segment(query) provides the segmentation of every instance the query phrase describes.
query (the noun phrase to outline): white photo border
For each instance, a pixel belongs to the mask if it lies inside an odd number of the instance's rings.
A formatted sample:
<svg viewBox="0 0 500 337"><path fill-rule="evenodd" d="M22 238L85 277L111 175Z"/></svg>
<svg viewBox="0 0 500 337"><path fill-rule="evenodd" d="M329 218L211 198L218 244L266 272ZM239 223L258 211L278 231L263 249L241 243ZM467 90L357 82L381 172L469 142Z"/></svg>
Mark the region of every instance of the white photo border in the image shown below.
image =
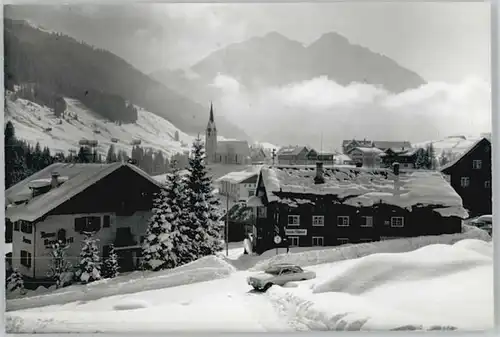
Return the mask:
<svg viewBox="0 0 500 337"><path fill-rule="evenodd" d="M491 0L491 58L491 69L492 73L491 80L492 102L492 170L494 175L500 171L500 95L495 93L500 93L500 53L499 49L500 39L499 27L500 9L500 0ZM301 0L271 0L267 1L259 0L255 1L249 0L216 1L198 0L183 1L115 0L106 0L102 1L90 0L71 1L67 0L3 0L4 5L37 4L83 4L113 4L128 5L136 3L290 3L305 2ZM494 290L495 327L492 331L478 332L482 335L491 336L497 336L500 332L500 236L493 236L494 262L494 282L496 286ZM500 232L500 180L494 176L492 185L493 201L493 212L494 232ZM231 333L230 336L260 336L264 335L273 337L283 336L283 333L265 332L267 333ZM203 337L210 336L224 336L220 334L208 332L201 333L186 333L190 335ZM335 331L334 333L342 333L349 337L366 336L361 332L341 332ZM337 1L326 0L306 1L312 3L337 2L363 2L363 0ZM179 332L167 332L155 334L146 334L161 336L176 336L185 333ZM317 337L324 336L324 332L303 332L303 336ZM0 269L1 277L5 281L5 259L1 259ZM451 332L453 335L474 336L479 333ZM95 334L81 334L85 336L116 336L113 334L93 333ZM4 140L1 136L1 161L4 162ZM371 332L372 336L388 336L386 331ZM0 183L5 184L5 173L3 168L0 172ZM397 336L412 333L410 332L390 332L391 336ZM435 332L425 332L426 336L439 336L443 333ZM2 29L0 48L3 56L3 24ZM5 209L0 207L0 217L5 220ZM71 336L71 334L43 334L47 336ZM484 1L441 1L435 2L486 2ZM382 2L402 2L406 0L386 0ZM4 77L0 76L2 90L4 90ZM5 287L1 287L0 292L5 299ZM5 301L1 301L2 312L5 313ZM4 95L2 91L2 110L4 106ZM0 11L0 15L3 20L3 5ZM143 337L145 333L139 333L137 337ZM4 327L5 321L1 320L0 325ZM3 219L2 227L5 231L5 223ZM421 0L411 1L407 2L425 2ZM4 193L0 197L4 203ZM0 117L4 122L4 113ZM131 332L128 336L135 336ZM24 337L32 334L23 334ZM370 3L376 2L372 0Z"/></svg>

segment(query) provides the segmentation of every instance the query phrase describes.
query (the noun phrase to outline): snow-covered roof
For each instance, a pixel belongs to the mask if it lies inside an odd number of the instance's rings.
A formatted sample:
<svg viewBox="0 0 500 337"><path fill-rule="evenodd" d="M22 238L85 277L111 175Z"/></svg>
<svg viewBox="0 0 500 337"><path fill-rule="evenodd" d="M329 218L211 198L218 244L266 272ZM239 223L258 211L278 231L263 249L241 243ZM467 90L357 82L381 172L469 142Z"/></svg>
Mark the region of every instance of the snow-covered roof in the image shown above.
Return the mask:
<svg viewBox="0 0 500 337"><path fill-rule="evenodd" d="M440 168L441 172L442 172L452 167L460 161L472 151L484 140L490 143L488 139L483 137L474 142L472 145L459 156L452 161L444 165Z"/></svg>
<svg viewBox="0 0 500 337"><path fill-rule="evenodd" d="M231 172L217 179L217 182L223 181L227 181L234 184L238 184L248 179L253 177L257 177L258 173L259 172L243 171L239 171L235 172Z"/></svg>
<svg viewBox="0 0 500 337"><path fill-rule="evenodd" d="M432 206L443 215L465 217L467 213L462 205L462 199L446 181L438 171L408 170L402 171L397 177L390 169L373 169L339 165L338 167L323 167L325 183L316 185L314 179L316 172L315 167L262 167L261 176L266 190L268 201L272 202L280 199L274 192L288 192L300 194L333 195L339 199L343 199L343 203L354 206L370 207L379 202L406 208L419 205Z"/></svg>
<svg viewBox="0 0 500 337"><path fill-rule="evenodd" d="M402 149L411 148L411 143L407 141L373 141L373 146L377 148L384 149L393 148Z"/></svg>
<svg viewBox="0 0 500 337"><path fill-rule="evenodd" d="M354 142L354 143L358 144L362 146L371 146L373 142L369 140L363 139L365 140L361 140L354 139L350 140L343 140L342 145L344 147Z"/></svg>
<svg viewBox="0 0 500 337"><path fill-rule="evenodd" d="M342 164L347 161L348 162L352 162L352 158L345 154L336 154L334 158L336 158L334 159Z"/></svg>
<svg viewBox="0 0 500 337"><path fill-rule="evenodd" d="M403 157L408 157L412 156L422 149L423 148L415 148L403 149L393 148L389 148L382 154L380 155L382 156L386 156L388 153L390 151L398 156Z"/></svg>
<svg viewBox="0 0 500 337"><path fill-rule="evenodd" d="M222 141L218 141L217 144L217 148L216 153L221 154L229 153L233 153L244 156L250 156L250 150L248 142L243 140L224 140Z"/></svg>
<svg viewBox="0 0 500 337"><path fill-rule="evenodd" d="M384 151L374 147L355 147L348 152L350 153L354 151L354 150L358 150L365 154L376 154L374 155L382 154Z"/></svg>
<svg viewBox="0 0 500 337"><path fill-rule="evenodd" d="M287 147L284 147L279 150L277 154L278 155L297 155L302 151L305 149L308 151L310 151L310 149L306 146L291 146Z"/></svg>
<svg viewBox="0 0 500 337"><path fill-rule="evenodd" d="M98 164L83 164L61 163L54 163L20 182L8 189L5 193L7 203L20 200L22 195L28 203L6 208L6 217L13 221L21 220L34 221L73 197L77 195L89 187L123 166L128 167L154 184L160 186L158 182L146 173L134 165L126 163ZM31 181L50 177L52 172L56 172L60 175L69 178L65 182L58 187L50 190L45 193L30 199L31 192L29 186Z"/></svg>

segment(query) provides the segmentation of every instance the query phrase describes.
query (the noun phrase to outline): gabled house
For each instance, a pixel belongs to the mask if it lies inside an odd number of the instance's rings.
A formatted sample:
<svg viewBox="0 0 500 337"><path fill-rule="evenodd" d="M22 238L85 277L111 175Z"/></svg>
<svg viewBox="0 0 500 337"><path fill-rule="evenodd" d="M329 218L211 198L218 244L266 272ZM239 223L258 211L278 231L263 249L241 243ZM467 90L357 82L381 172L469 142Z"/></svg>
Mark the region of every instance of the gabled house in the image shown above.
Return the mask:
<svg viewBox="0 0 500 337"><path fill-rule="evenodd" d="M248 201L248 205L256 208L254 251L259 254L270 249L281 247L335 246L347 243L355 243L382 240L389 238L460 233L463 218L467 216L460 197L446 181L440 173L434 171L400 170L397 164L391 169L371 169L355 167L323 167L323 163L317 163L316 167L283 167L262 167L257 184L257 194Z"/></svg>
<svg viewBox="0 0 500 337"><path fill-rule="evenodd" d="M440 169L442 173L446 176L451 185L462 198L464 206L469 212L471 216L477 216L485 214L492 214L492 192L491 183L492 179L491 148L491 142L486 138L481 138L460 156Z"/></svg>
<svg viewBox="0 0 500 337"><path fill-rule="evenodd" d="M305 165L309 162L307 157L311 149L306 146L292 146L290 147L284 147L279 150L277 154L277 163L280 165Z"/></svg>
<svg viewBox="0 0 500 337"><path fill-rule="evenodd" d="M411 143L407 141L373 141L373 142L372 146L379 149L383 151L385 151L389 149L392 149L396 151L401 151L409 149L412 147Z"/></svg>
<svg viewBox="0 0 500 337"><path fill-rule="evenodd" d="M422 148L410 148L403 150L398 148L394 149L393 148L389 148L380 155L383 167L392 167L392 164L396 162L399 163L401 168L415 168L419 156L423 155L426 150Z"/></svg>
<svg viewBox="0 0 500 337"><path fill-rule="evenodd" d="M353 160L352 159L352 158L345 154L343 154L337 153L335 156L335 164L340 165L355 165Z"/></svg>
<svg viewBox="0 0 500 337"><path fill-rule="evenodd" d="M17 268L32 284L46 281L49 268L51 245L59 240L69 245L67 252L69 262L74 265L78 264L81 242L84 237L83 232L94 231L102 256L106 257L111 243L115 245L122 272L136 269L140 258L141 244L151 213L155 194L159 192L161 184L137 167L127 163L99 164L81 164L55 163L36 173L6 190L6 218L13 223L13 248L12 255L13 267Z"/></svg>
<svg viewBox="0 0 500 337"><path fill-rule="evenodd" d="M219 187L219 194L224 196L228 196L232 203L237 202L245 202L250 197L255 195L255 191L258 174L258 172L248 171L239 171L237 172L231 172L217 179L216 183Z"/></svg>
<svg viewBox="0 0 500 337"><path fill-rule="evenodd" d="M332 153L324 152L319 152L313 149L311 149L307 155L308 164L309 163L314 163L318 161L322 162L326 165L332 165L335 163L334 156L336 156Z"/></svg>
<svg viewBox="0 0 500 337"><path fill-rule="evenodd" d="M380 156L383 154L383 151L377 148L371 147L354 147L347 153L350 157L355 165L365 167L380 167L382 161Z"/></svg>
<svg viewBox="0 0 500 337"><path fill-rule="evenodd" d="M361 147L368 148L373 146L373 142L370 140L365 140L367 139L359 140L354 139L350 140L343 140L342 145L342 150L344 154L346 154L352 149L357 147Z"/></svg>

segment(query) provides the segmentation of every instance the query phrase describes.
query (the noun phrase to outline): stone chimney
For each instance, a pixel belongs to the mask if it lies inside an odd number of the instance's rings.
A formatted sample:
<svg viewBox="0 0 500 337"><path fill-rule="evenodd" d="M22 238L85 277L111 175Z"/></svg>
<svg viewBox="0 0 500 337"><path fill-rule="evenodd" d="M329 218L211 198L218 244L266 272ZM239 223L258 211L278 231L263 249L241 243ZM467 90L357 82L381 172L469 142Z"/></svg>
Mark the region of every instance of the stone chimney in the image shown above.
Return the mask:
<svg viewBox="0 0 500 337"><path fill-rule="evenodd" d="M59 186L59 182L58 179L60 175L59 174L59 173L54 171L51 175L51 188L55 188Z"/></svg>
<svg viewBox="0 0 500 337"><path fill-rule="evenodd" d="M400 170L400 164L398 162L394 162L392 165L394 175L399 176Z"/></svg>
<svg viewBox="0 0 500 337"><path fill-rule="evenodd" d="M314 183L317 184L322 184L326 181L324 180L323 163L321 162L317 162L316 165L316 175L314 179Z"/></svg>

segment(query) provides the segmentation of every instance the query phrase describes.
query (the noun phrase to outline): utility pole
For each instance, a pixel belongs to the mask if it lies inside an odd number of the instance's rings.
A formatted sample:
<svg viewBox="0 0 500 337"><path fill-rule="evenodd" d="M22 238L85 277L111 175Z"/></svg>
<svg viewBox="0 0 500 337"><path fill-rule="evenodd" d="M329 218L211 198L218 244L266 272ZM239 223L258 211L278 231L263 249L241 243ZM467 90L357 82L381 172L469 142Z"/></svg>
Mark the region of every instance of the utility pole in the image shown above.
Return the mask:
<svg viewBox="0 0 500 337"><path fill-rule="evenodd" d="M226 195L226 224L225 228L226 246L226 256L228 256L228 244L229 236L228 238L229 230L229 190Z"/></svg>

